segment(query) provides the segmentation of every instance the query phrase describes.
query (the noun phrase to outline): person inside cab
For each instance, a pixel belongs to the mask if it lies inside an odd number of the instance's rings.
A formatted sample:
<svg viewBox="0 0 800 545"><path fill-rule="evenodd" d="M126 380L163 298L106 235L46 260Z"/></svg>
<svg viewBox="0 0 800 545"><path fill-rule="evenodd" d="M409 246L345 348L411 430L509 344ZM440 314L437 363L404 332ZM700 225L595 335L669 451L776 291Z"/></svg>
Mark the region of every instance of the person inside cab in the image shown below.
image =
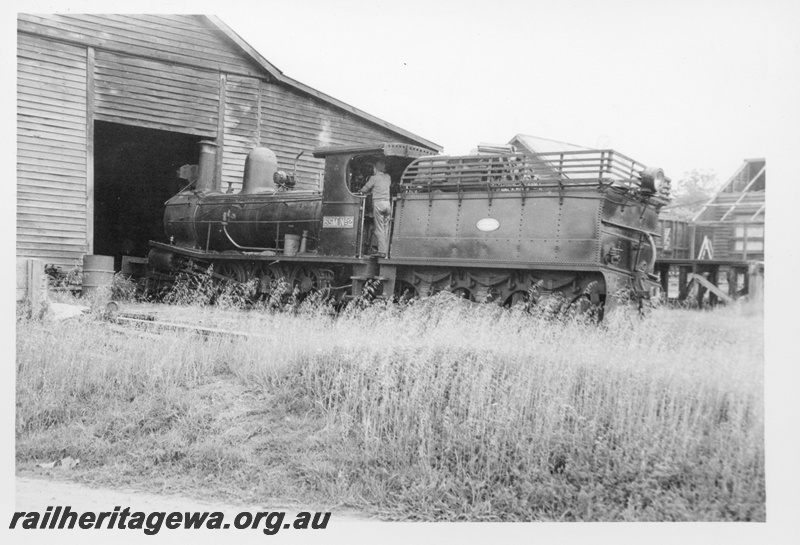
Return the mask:
<svg viewBox="0 0 800 545"><path fill-rule="evenodd" d="M362 194L372 194L373 208L374 232L378 242L378 252L372 256L387 258L388 250L391 216L392 211L390 190L391 186L391 177L385 172L386 166L385 161L377 161L373 166L374 174L369 178L367 182L361 189Z"/></svg>

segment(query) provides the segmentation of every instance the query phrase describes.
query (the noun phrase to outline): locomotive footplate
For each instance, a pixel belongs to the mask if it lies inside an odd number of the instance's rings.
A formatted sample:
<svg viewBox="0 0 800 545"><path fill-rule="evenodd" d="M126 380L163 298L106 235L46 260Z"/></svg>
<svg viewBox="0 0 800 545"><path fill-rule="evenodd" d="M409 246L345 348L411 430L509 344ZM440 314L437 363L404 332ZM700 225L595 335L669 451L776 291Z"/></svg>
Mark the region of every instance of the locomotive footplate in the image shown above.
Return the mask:
<svg viewBox="0 0 800 545"><path fill-rule="evenodd" d="M224 252L206 251L151 241L149 242L152 248L196 259L210 261L254 261L275 262L280 261L284 262L346 264L354 265L367 263L374 258L366 257L361 258L341 256L321 256L315 253L310 253L290 255L274 252L238 252L228 251Z"/></svg>

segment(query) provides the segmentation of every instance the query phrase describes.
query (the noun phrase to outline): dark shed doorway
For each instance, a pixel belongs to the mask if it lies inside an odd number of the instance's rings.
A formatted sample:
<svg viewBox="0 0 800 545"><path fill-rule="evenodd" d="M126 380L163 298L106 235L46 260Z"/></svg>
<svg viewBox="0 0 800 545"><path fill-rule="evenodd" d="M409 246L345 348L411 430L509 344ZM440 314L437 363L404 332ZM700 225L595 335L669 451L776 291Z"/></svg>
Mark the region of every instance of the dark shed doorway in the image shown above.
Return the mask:
<svg viewBox="0 0 800 545"><path fill-rule="evenodd" d="M188 181L178 178L177 172L184 164L198 164L200 137L168 131L157 130L97 121L94 126L94 254L115 256L115 270L120 270L122 256L147 257L150 240L164 241L163 225L164 203L186 185Z"/></svg>

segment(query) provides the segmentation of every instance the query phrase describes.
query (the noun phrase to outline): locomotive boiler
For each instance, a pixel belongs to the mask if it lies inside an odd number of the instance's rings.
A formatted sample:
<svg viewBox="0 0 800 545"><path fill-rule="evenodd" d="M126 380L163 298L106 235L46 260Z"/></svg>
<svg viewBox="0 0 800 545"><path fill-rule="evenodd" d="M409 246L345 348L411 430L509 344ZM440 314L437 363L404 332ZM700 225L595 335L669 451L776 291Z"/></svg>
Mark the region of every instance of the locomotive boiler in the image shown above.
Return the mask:
<svg viewBox="0 0 800 545"><path fill-rule="evenodd" d="M426 296L446 289L470 300L510 305L526 299L534 304L557 293L570 303L609 305L616 293L643 301L658 289L654 276L658 212L669 201L669 182L660 168L649 168L611 149L534 154L501 148L481 149L467 156L441 156L413 145L396 143L314 149L314 156L325 160L323 184L319 190L296 189L294 176L280 171L274 154L266 148L255 148L247 157L241 192L232 194L222 193L213 175L213 144L205 143L196 184L168 200L164 221L167 242L151 242L150 264L159 269L174 272L191 260L192 266L213 266L215 274L241 283L257 279L260 291L268 291L278 278L285 280L286 289L306 293L317 290L338 298L358 296L366 283L377 284L385 297ZM384 162L393 186L393 224L387 257L374 257L370 200L359 193L378 161Z"/></svg>

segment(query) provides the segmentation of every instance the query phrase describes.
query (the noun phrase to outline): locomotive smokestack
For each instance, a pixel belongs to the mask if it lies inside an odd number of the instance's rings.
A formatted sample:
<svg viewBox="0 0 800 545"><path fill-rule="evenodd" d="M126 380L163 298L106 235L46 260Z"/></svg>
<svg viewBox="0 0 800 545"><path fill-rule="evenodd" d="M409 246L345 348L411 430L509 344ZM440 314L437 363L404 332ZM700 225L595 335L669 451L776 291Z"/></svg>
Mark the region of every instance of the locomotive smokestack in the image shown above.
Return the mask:
<svg viewBox="0 0 800 545"><path fill-rule="evenodd" d="M200 156L198 166L198 178L195 187L196 191L220 191L220 184L216 179L216 160L217 144L210 141L204 140L200 142Z"/></svg>
<svg viewBox="0 0 800 545"><path fill-rule="evenodd" d="M241 194L248 194L268 192L273 192L277 189L273 181L273 177L277 169L277 158L274 152L268 148L264 147L256 147L250 151L246 159L244 170L243 185Z"/></svg>

